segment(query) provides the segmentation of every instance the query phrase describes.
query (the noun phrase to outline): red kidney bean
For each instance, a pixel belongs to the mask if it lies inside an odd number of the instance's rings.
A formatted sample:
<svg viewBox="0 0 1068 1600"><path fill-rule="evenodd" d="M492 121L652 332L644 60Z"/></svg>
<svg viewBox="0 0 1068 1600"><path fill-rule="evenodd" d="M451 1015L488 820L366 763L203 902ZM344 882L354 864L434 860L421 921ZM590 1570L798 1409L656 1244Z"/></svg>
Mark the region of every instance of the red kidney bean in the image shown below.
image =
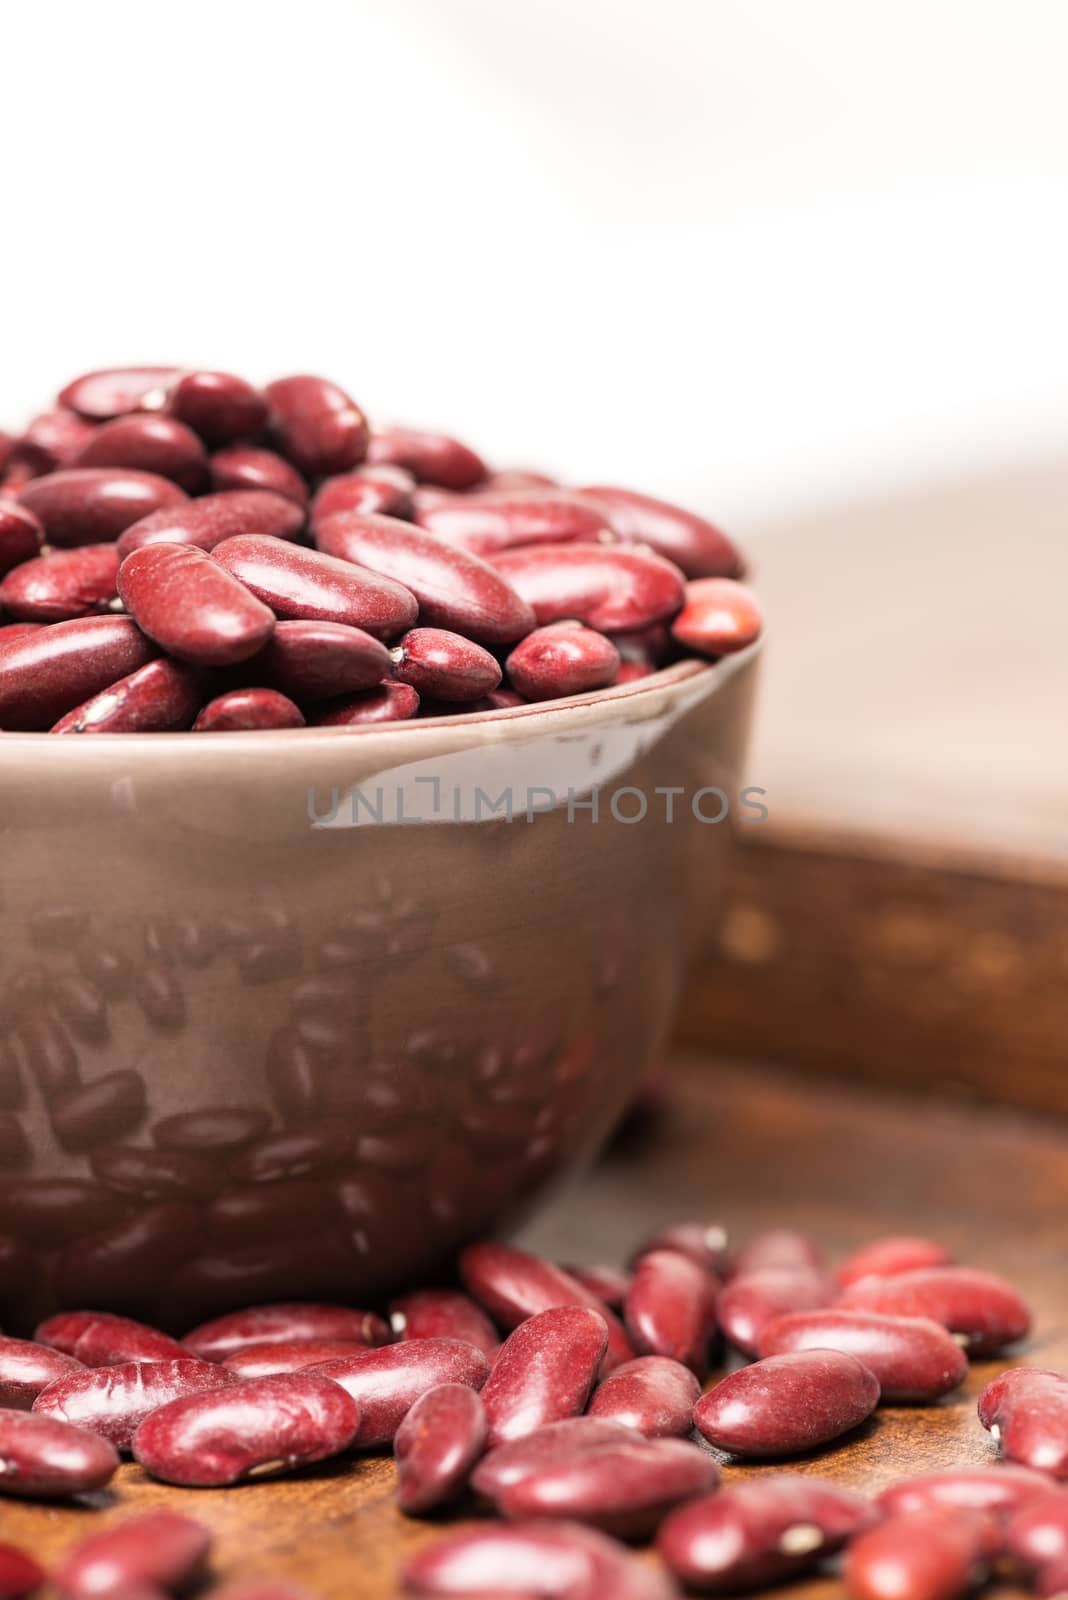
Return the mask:
<svg viewBox="0 0 1068 1600"><path fill-rule="evenodd" d="M54 1098L49 1107L50 1124L57 1140L63 1149L71 1151L87 1150L109 1138L128 1132L143 1119L146 1107L146 1095L143 1081L137 1072L129 1070L108 1074L90 1083L67 1091Z"/></svg>
<svg viewBox="0 0 1068 1600"><path fill-rule="evenodd" d="M238 732L268 729L291 729L305 726L305 718L297 706L285 696L274 690L249 688L229 691L215 698L200 711L193 726L194 732Z"/></svg>
<svg viewBox="0 0 1068 1600"><path fill-rule="evenodd" d="M485 464L475 452L455 439L442 434L401 427L374 430L366 453L370 464L387 463L401 467L412 473L418 481L457 491L469 489L483 481L487 471Z"/></svg>
<svg viewBox="0 0 1068 1600"><path fill-rule="evenodd" d="M1060 1478L1068 1478L1068 1376L1039 1368L1023 1367L1004 1372L986 1386L979 1398L978 1411L981 1423L997 1440L1006 1459Z"/></svg>
<svg viewBox="0 0 1068 1600"><path fill-rule="evenodd" d="M342 472L359 464L367 456L369 429L362 411L344 391L327 380L315 376L301 375L277 380L266 387L264 394L271 411L272 426L283 454L310 477Z"/></svg>
<svg viewBox="0 0 1068 1600"><path fill-rule="evenodd" d="M964 1467L930 1471L894 1484L880 1494L876 1503L888 1514L910 1513L934 1507L954 1507L1001 1516L1011 1514L1027 1503L1050 1494L1052 1486L1047 1475L1029 1468L1007 1464L994 1467Z"/></svg>
<svg viewBox="0 0 1068 1600"><path fill-rule="evenodd" d="M878 1514L868 1500L847 1488L809 1476L778 1474L730 1484L719 1493L699 1498L673 1512L661 1526L656 1543L657 1552L673 1573L690 1589L705 1592L735 1592L780 1584L808 1569L874 1523Z"/></svg>
<svg viewBox="0 0 1068 1600"><path fill-rule="evenodd" d="M639 1353L669 1357L702 1376L707 1369L709 1341L716 1328L716 1280L703 1268L676 1252L654 1250L638 1259L624 1306L625 1327Z"/></svg>
<svg viewBox="0 0 1068 1600"><path fill-rule="evenodd" d="M270 1115L260 1107L206 1106L197 1111L176 1114L161 1120L152 1127L152 1137L161 1149L218 1154L240 1150L263 1136L270 1126Z"/></svg>
<svg viewBox="0 0 1068 1600"><path fill-rule="evenodd" d="M445 628L485 644L507 643L526 635L534 626L533 613L504 577L484 560L396 518L356 513L337 513L316 526L315 539L319 549L332 556L359 565L405 586L418 600L420 621L430 626Z"/></svg>
<svg viewBox="0 0 1068 1600"><path fill-rule="evenodd" d="M70 465L83 445L95 432L94 424L66 409L56 409L38 415L25 427L14 445L14 458L17 463L29 463L35 475Z"/></svg>
<svg viewBox="0 0 1068 1600"><path fill-rule="evenodd" d="M383 644L362 629L328 621L285 621L277 623L274 634L264 650L248 664L247 670L261 682L299 702L334 698L377 686L391 669L390 653Z"/></svg>
<svg viewBox="0 0 1068 1600"><path fill-rule="evenodd" d="M583 626L558 624L539 628L528 634L507 658L506 669L513 684L527 701L539 701L584 693L612 684L617 677L620 665L619 653L614 644L602 634Z"/></svg>
<svg viewBox="0 0 1068 1600"><path fill-rule="evenodd" d="M323 1364L311 1370L339 1384L357 1403L361 1416L354 1443L365 1449L390 1442L413 1404L427 1390L443 1384L461 1383L473 1389L481 1389L490 1370L486 1357L472 1346L450 1339L427 1339L394 1344Z"/></svg>
<svg viewBox="0 0 1068 1600"><path fill-rule="evenodd" d="M0 501L0 576L38 556L44 541L44 530L37 517L28 510L14 502Z"/></svg>
<svg viewBox="0 0 1068 1600"><path fill-rule="evenodd" d="M109 1228L82 1234L59 1255L53 1266L54 1293L63 1303L78 1304L96 1296L109 1301L140 1306L158 1299L171 1272L195 1250L200 1218L194 1206L173 1204L139 1209Z"/></svg>
<svg viewBox="0 0 1068 1600"><path fill-rule="evenodd" d="M825 1265L823 1253L818 1246L809 1236L790 1229L774 1229L757 1234L735 1257L731 1275L739 1277L766 1270L788 1270L804 1268L822 1269Z"/></svg>
<svg viewBox="0 0 1068 1600"><path fill-rule="evenodd" d="M575 541L567 544L542 545L506 551L493 558L495 567L530 606L539 625L573 618L602 633L638 629L675 614L683 604L684 577L673 565L648 550Z"/></svg>
<svg viewBox="0 0 1068 1600"><path fill-rule="evenodd" d="M195 668L162 657L128 675L66 714L50 731L56 735L184 731L192 726L203 700L204 680Z"/></svg>
<svg viewBox="0 0 1068 1600"><path fill-rule="evenodd" d="M217 1172L210 1159L189 1153L122 1146L111 1148L97 1148L90 1153L89 1160L94 1176L115 1192L149 1202L206 1198L217 1186Z"/></svg>
<svg viewBox="0 0 1068 1600"><path fill-rule="evenodd" d="M608 521L598 508L565 490L536 488L510 491L483 491L477 496L459 496L420 511L416 520L430 532L484 557L502 550L542 543L558 543L573 540L591 541L608 534Z"/></svg>
<svg viewBox="0 0 1068 1600"><path fill-rule="evenodd" d="M1043 1496L1034 1497L1013 1512L1005 1525L1002 1537L1002 1549L1026 1576L1055 1562L1068 1559L1068 1490L1052 1490Z"/></svg>
<svg viewBox="0 0 1068 1600"><path fill-rule="evenodd" d="M272 1305L255 1306L219 1317L187 1334L182 1341L186 1354L190 1351L204 1360L219 1362L245 1348L270 1342L289 1343L298 1340L344 1340L369 1345L382 1345L390 1338L389 1326L376 1313L335 1305L310 1302L285 1302Z"/></svg>
<svg viewBox="0 0 1068 1600"><path fill-rule="evenodd" d="M968 1363L963 1351L946 1329L927 1318L897 1317L857 1310L831 1308L824 1310L787 1314L773 1319L762 1328L758 1343L759 1356L764 1357L813 1348L841 1350L857 1357L878 1378L884 1403L931 1403L960 1385L967 1375Z"/></svg>
<svg viewBox="0 0 1068 1600"><path fill-rule="evenodd" d="M952 1264L952 1257L945 1247L933 1240L917 1236L890 1236L872 1241L851 1253L836 1270L835 1276L841 1285L846 1286L868 1276L889 1277L921 1268Z"/></svg>
<svg viewBox="0 0 1068 1600"><path fill-rule="evenodd" d="M696 1221L685 1221L663 1228L643 1243L632 1258L632 1263L654 1250L673 1250L713 1273L719 1273L724 1265L728 1235L721 1224Z"/></svg>
<svg viewBox="0 0 1068 1600"><path fill-rule="evenodd" d="M570 1460L585 1450L593 1451L623 1441L636 1442L640 1437L634 1430L609 1420L585 1415L549 1423L533 1432L491 1449L482 1459L472 1473L470 1486L479 1493L494 1498L528 1473L554 1462Z"/></svg>
<svg viewBox="0 0 1068 1600"><path fill-rule="evenodd" d="M696 1404L694 1422L704 1437L719 1448L741 1456L774 1457L811 1450L858 1426L872 1413L879 1401L879 1383L872 1373L853 1356L833 1350L809 1350L762 1359L725 1377Z"/></svg>
<svg viewBox="0 0 1068 1600"><path fill-rule="evenodd" d="M689 1434L692 1426L693 1410L701 1392L699 1380L690 1369L673 1359L652 1354L618 1366L597 1387L588 1406L588 1415L619 1423L647 1437L680 1437Z"/></svg>
<svg viewBox="0 0 1068 1600"><path fill-rule="evenodd" d="M563 1516L589 1524L623 1539L648 1538L669 1510L684 1500L712 1490L719 1480L719 1468L712 1455L692 1444L670 1439L615 1441L535 1468L504 1489L497 1498L497 1509L509 1519Z"/></svg>
<svg viewBox="0 0 1068 1600"><path fill-rule="evenodd" d="M824 1272L811 1268L759 1270L732 1278L720 1293L717 1310L719 1324L724 1334L733 1345L747 1355L756 1355L763 1327L776 1318L792 1311L819 1310L829 1305L835 1298L835 1284Z"/></svg>
<svg viewBox="0 0 1068 1600"><path fill-rule="evenodd" d="M153 1477L184 1487L220 1487L251 1477L275 1475L335 1456L352 1444L360 1419L359 1408L342 1387L312 1372L307 1371L234 1382L221 1390L180 1398L152 1412L139 1426L131 1442L135 1458Z"/></svg>
<svg viewBox="0 0 1068 1600"><path fill-rule="evenodd" d="M304 510L307 506L309 493L307 484L297 469L274 451L250 446L234 446L215 452L210 462L212 488L217 492L270 491Z"/></svg>
<svg viewBox="0 0 1068 1600"><path fill-rule="evenodd" d="M23 1600L39 1588L45 1582L45 1574L42 1568L26 1553L9 1544L0 1544L0 1600Z"/></svg>
<svg viewBox="0 0 1068 1600"><path fill-rule="evenodd" d="M17 1030L27 1064L45 1098L51 1099L78 1086L81 1079L78 1056L66 1032L45 1007L35 1006L22 1009L17 1017Z"/></svg>
<svg viewBox="0 0 1068 1600"><path fill-rule="evenodd" d="M39 1392L60 1377L84 1370L82 1363L69 1355L40 1343L11 1337L0 1336L0 1408L29 1410Z"/></svg>
<svg viewBox="0 0 1068 1600"><path fill-rule="evenodd" d="M201 485L207 473L207 459L201 439L182 422L167 416L130 414L107 422L92 430L70 461L73 467L110 467L151 473L174 482L187 492L195 492Z"/></svg>
<svg viewBox="0 0 1068 1600"><path fill-rule="evenodd" d="M23 1179L0 1188L0 1232L9 1232L39 1245L50 1246L61 1244L85 1231L103 1226L125 1214L123 1205L115 1196L96 1184L77 1179Z"/></svg>
<svg viewBox="0 0 1068 1600"><path fill-rule="evenodd" d="M37 1341L73 1357L83 1365L92 1368L139 1362L166 1362L187 1357L189 1353L179 1343L157 1329L129 1318L105 1312L73 1311L58 1313L42 1322L35 1331Z"/></svg>
<svg viewBox="0 0 1068 1600"><path fill-rule="evenodd" d="M268 408L264 396L242 378L225 372L198 370L180 373L160 396L164 412L185 424L209 445L215 446L259 434L267 424Z"/></svg>
<svg viewBox="0 0 1068 1600"><path fill-rule="evenodd" d="M329 478L321 485L312 502L309 518L313 527L335 513L345 511L385 514L405 518L411 509L415 481L411 474L399 467L383 464L376 466L364 466L345 474Z"/></svg>
<svg viewBox="0 0 1068 1600"><path fill-rule="evenodd" d="M333 1339L282 1340L244 1346L225 1358L221 1365L239 1379L254 1378L302 1370L359 1354L370 1347L365 1341Z"/></svg>
<svg viewBox="0 0 1068 1600"><path fill-rule="evenodd" d="M119 558L114 545L91 545L32 559L15 568L0 583L0 603L13 618L44 623L57 622L107 612L115 598Z"/></svg>
<svg viewBox="0 0 1068 1600"><path fill-rule="evenodd" d="M35 1413L52 1417L106 1437L119 1451L128 1450L137 1428L148 1415L173 1401L234 1385L238 1379L224 1368L189 1358L149 1362L138 1361L83 1369L56 1380L38 1394L32 1406Z"/></svg>
<svg viewBox="0 0 1068 1600"><path fill-rule="evenodd" d="M974 1513L941 1507L907 1515L893 1516L861 1534L850 1546L845 1563L846 1590L858 1600L951 1600L967 1591L979 1579L982 1560L989 1548L989 1529L986 1519Z"/></svg>
<svg viewBox="0 0 1068 1600"><path fill-rule="evenodd" d="M84 374L67 385L58 396L60 404L91 420L101 421L138 410L148 395L169 383L180 373L178 368L162 366L109 369Z"/></svg>
<svg viewBox="0 0 1068 1600"><path fill-rule="evenodd" d="M743 575L744 564L738 551L729 538L716 526L698 515L663 501L625 489L606 486L589 486L573 492L603 515L609 527L627 542L645 544L674 563L690 578L724 577L737 578Z"/></svg>
<svg viewBox="0 0 1068 1600"><path fill-rule="evenodd" d="M460 635L439 628L414 628L400 637L392 651L392 676L417 690L420 696L429 696L445 701L471 701L496 688L501 680L501 669L495 658L485 649Z"/></svg>
<svg viewBox="0 0 1068 1600"><path fill-rule="evenodd" d="M1031 1311L1012 1285L997 1275L963 1267L945 1266L919 1269L882 1279L869 1278L846 1287L842 1296L842 1305L898 1315L927 1316L964 1337L969 1353L990 1355L1023 1338L1031 1327Z"/></svg>
<svg viewBox="0 0 1068 1600"><path fill-rule="evenodd" d="M601 1313L585 1306L564 1306L540 1312L521 1323L503 1344L483 1390L490 1445L496 1445L518 1438L546 1424L576 1415L584 1409L607 1346L607 1328Z"/></svg>
<svg viewBox="0 0 1068 1600"><path fill-rule="evenodd" d="M621 1544L576 1523L542 1521L458 1532L421 1549L406 1565L401 1576L405 1595L490 1600L671 1600L676 1591L664 1574L632 1557Z"/></svg>
<svg viewBox="0 0 1068 1600"><path fill-rule="evenodd" d="M54 978L50 988L51 999L62 1021L69 1029L87 1042L104 1043L110 1035L107 1006L103 995L97 986L79 974L70 973Z"/></svg>
<svg viewBox="0 0 1068 1600"><path fill-rule="evenodd" d="M290 540L299 537L304 525L304 513L291 500L264 490L254 489L205 495L193 501L159 511L136 522L121 535L117 546L120 559L124 559L135 550L154 543L185 544L209 551L225 540L240 534L260 534Z"/></svg>
<svg viewBox="0 0 1068 1600"><path fill-rule="evenodd" d="M656 671L655 667L634 661L623 660L615 679L615 686L641 680L652 675Z"/></svg>
<svg viewBox="0 0 1068 1600"><path fill-rule="evenodd" d="M672 637L681 645L699 655L715 658L747 647L757 639L763 630L763 617L755 597L749 589L729 578L704 578L687 583L683 608L671 624Z"/></svg>
<svg viewBox="0 0 1068 1600"><path fill-rule="evenodd" d="M622 1306L631 1281L630 1275L611 1266L602 1264L583 1266L568 1264L563 1269L592 1295L617 1312Z"/></svg>
<svg viewBox="0 0 1068 1600"><path fill-rule="evenodd" d="M0 638L0 728L10 731L45 731L71 710L146 664L158 652L129 617L105 616L62 622L15 639Z"/></svg>
<svg viewBox="0 0 1068 1600"><path fill-rule="evenodd" d="M186 502L185 492L165 477L146 472L104 467L68 468L32 481L21 490L18 501L40 521L49 545L71 547L115 541L133 523L162 508Z"/></svg>
<svg viewBox="0 0 1068 1600"><path fill-rule="evenodd" d="M407 1514L423 1514L458 1497L465 1487L471 1470L483 1451L486 1435L486 1420L480 1394L466 1385L453 1383L436 1386L416 1400L395 1433L394 1448L397 1465L397 1505Z"/></svg>
<svg viewBox="0 0 1068 1600"><path fill-rule="evenodd" d="M155 1510L140 1514L79 1542L57 1572L57 1583L62 1593L72 1600L89 1600L98 1596L125 1597L131 1585L156 1585L171 1593L182 1590L201 1576L213 1541L208 1528L190 1518L168 1510Z"/></svg>
<svg viewBox="0 0 1068 1600"><path fill-rule="evenodd" d="M604 1373L622 1362L633 1359L635 1352L618 1318L580 1283L560 1268L547 1261L514 1247L494 1242L485 1242L468 1246L459 1257L459 1274L468 1292L487 1310L494 1321L506 1328L513 1328L528 1318L540 1312L562 1306L584 1306L596 1310L604 1319L608 1334L608 1349Z"/></svg>
<svg viewBox="0 0 1068 1600"><path fill-rule="evenodd" d="M254 1184L286 1182L319 1173L329 1172L345 1161L351 1151L352 1137L349 1131L333 1122L324 1122L288 1132L274 1133L236 1155L230 1166L231 1175L236 1181Z"/></svg>
<svg viewBox="0 0 1068 1600"><path fill-rule="evenodd" d="M335 1197L330 1185L320 1180L301 1180L282 1183L247 1183L228 1186L214 1198L207 1209L205 1220L212 1239L223 1245L254 1244L266 1237L297 1236L321 1226L336 1215Z"/></svg>
<svg viewBox="0 0 1068 1600"><path fill-rule="evenodd" d="M118 579L119 593L127 609L144 632L170 654L197 665L226 665L244 661L261 649L274 631L275 619L270 609L214 557L193 546L158 543L137 549L121 563Z"/></svg>
<svg viewBox="0 0 1068 1600"><path fill-rule="evenodd" d="M0 1493L29 1498L64 1498L100 1488L110 1480L119 1465L119 1458L113 1446L101 1437L46 1416L18 1410L1 1410L0 1415Z"/></svg>
<svg viewBox="0 0 1068 1600"><path fill-rule="evenodd" d="M403 1340L417 1340L431 1338L451 1338L473 1345L491 1359L500 1345L496 1329L476 1303L460 1292L446 1289L428 1289L410 1293L391 1301L391 1322L397 1337Z"/></svg>
<svg viewBox="0 0 1068 1600"><path fill-rule="evenodd" d="M25 637L42 630L47 625L36 623L12 623L6 624L0 623L0 643L17 638Z"/></svg>
<svg viewBox="0 0 1068 1600"><path fill-rule="evenodd" d="M213 555L281 618L328 621L364 629L375 636L392 637L411 625L418 611L414 597L400 585L335 557L267 537L248 535L228 540L216 547Z"/></svg>
<svg viewBox="0 0 1068 1600"><path fill-rule="evenodd" d="M317 704L312 708L309 719L314 726L360 726L408 720L416 716L420 706L420 698L417 692L406 684L386 681L377 687L357 695L344 696Z"/></svg>

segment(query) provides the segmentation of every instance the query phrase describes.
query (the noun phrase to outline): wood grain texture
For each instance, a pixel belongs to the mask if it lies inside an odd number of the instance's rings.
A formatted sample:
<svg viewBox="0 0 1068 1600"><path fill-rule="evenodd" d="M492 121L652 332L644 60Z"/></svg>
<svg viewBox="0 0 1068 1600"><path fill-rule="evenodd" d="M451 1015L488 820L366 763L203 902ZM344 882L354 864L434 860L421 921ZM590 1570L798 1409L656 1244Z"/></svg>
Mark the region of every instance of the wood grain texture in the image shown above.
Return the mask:
<svg viewBox="0 0 1068 1600"><path fill-rule="evenodd" d="M549 1210L527 1234L531 1243L567 1261L620 1260L646 1234L672 1218L695 1215L726 1220L737 1239L775 1223L810 1229L837 1254L884 1230L934 1232L970 1262L1010 1273L1034 1302L1036 1336L1014 1359L1068 1367L1068 1233L1068 1131L1046 1121L975 1107L945 1106L852 1086L826 1086L789 1075L727 1068L706 1057L689 1056L676 1068L677 1097L665 1115L639 1137L630 1138ZM200 1517L215 1531L217 1573L285 1576L326 1600L384 1600L397 1594L396 1573L405 1553L438 1533L441 1524L406 1521L391 1505L392 1464L382 1457L345 1462L292 1479L224 1491L180 1491L150 1483L136 1466L124 1466L113 1489L94 1498L98 1511L0 1501L0 1536L25 1545L41 1559L54 1562L83 1534L142 1507L167 1505ZM829 1476L870 1491L924 1468L994 1460L994 1447L974 1415L975 1395L1002 1362L976 1364L964 1389L936 1408L887 1408L843 1445L796 1464L798 1470ZM837 1580L823 1578L790 1588L795 1600L821 1600L841 1593ZM773 1468L726 1466L727 1480Z"/></svg>

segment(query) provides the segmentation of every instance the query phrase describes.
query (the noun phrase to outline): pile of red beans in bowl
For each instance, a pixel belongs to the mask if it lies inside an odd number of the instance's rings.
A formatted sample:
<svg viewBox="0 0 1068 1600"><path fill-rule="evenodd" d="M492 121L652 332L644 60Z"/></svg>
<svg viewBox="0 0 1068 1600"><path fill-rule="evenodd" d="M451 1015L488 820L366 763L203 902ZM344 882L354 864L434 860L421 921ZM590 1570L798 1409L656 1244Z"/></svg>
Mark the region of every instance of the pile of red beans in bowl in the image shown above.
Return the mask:
<svg viewBox="0 0 1068 1600"><path fill-rule="evenodd" d="M681 1593L740 1593L841 1566L855 1600L955 1600L994 1574L1015 1578L1045 1597L1068 1591L1068 1377L1048 1369L1010 1365L984 1386L977 1409L1001 1460L920 1473L868 1497L834 1480L825 1448L865 1425L879 1406L931 1406L961 1386L972 1356L988 1361L1029 1334L1030 1311L1010 1282L954 1262L934 1239L878 1238L831 1270L813 1239L785 1229L761 1234L731 1255L723 1228L689 1220L667 1228L640 1245L628 1267L565 1267L500 1242L475 1243L459 1254L453 1284L403 1294L382 1312L314 1302L265 1305L220 1316L179 1339L119 1315L81 1311L52 1315L30 1340L0 1339L0 1493L53 1501L102 1489L127 1454L153 1479L185 1489L219 1488L343 1457L357 1476L362 1455L393 1448L398 1509L411 1518L458 1513L464 1526L420 1546L399 1577L403 1594L545 1600L666 1600ZM54 1578L63 1596L161 1597L204 1581L211 1537L195 1518L162 1508L124 1519L75 1543ZM45 1580L31 1553L0 1545L0 1598L18 1600ZM292 1585L250 1580L210 1590L213 1600L302 1600ZM824 1451L819 1474L732 1470ZM702 1393L713 1361L727 1372Z"/></svg>
<svg viewBox="0 0 1068 1600"><path fill-rule="evenodd" d="M753 643L762 623L736 548L712 522L647 495L609 486L566 489L541 473L490 470L478 454L452 437L400 427L371 428L361 408L334 383L308 374L284 378L260 388L222 372L149 367L92 372L76 379L18 436L0 433L0 731L71 734L358 727L444 714L482 713L588 693L640 679L688 656L715 659Z"/></svg>

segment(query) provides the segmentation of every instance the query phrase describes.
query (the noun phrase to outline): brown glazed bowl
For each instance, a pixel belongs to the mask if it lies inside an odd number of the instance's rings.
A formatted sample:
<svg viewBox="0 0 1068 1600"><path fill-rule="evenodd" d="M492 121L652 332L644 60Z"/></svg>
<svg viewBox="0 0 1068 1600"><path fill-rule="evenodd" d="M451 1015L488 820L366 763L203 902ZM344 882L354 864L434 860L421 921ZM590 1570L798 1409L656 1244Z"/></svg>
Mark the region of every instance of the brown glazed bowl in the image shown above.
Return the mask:
<svg viewBox="0 0 1068 1600"><path fill-rule="evenodd" d="M599 1147L664 1041L683 976L688 911L717 901L717 864L731 827L694 818L722 813L716 787L736 818L756 650L711 666L688 661L625 687L551 704L371 728L201 736L0 736L0 1322L23 1329L54 1307L108 1307L179 1329L237 1304L301 1296L363 1302L435 1274L464 1240L510 1226L549 1185Z"/></svg>

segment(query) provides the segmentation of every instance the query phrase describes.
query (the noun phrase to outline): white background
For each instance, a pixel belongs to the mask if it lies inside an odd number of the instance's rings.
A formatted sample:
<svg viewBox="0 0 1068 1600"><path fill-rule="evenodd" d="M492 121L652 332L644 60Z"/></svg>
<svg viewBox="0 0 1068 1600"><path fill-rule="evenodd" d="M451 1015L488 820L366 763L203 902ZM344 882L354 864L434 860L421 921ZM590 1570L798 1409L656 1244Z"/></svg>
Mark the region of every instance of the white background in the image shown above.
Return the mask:
<svg viewBox="0 0 1068 1600"><path fill-rule="evenodd" d="M46 3L5 8L0 116L3 139L0 421L18 421L79 368L141 360L213 365L264 379L302 368L338 377L376 417L448 425L505 463L545 465L581 479L619 479L691 500L744 531L749 520L881 484L1039 452L1064 439L1068 260L1068 6L1050 0L682 0L304 0L300 5L191 0L167 7L124 0Z"/></svg>

